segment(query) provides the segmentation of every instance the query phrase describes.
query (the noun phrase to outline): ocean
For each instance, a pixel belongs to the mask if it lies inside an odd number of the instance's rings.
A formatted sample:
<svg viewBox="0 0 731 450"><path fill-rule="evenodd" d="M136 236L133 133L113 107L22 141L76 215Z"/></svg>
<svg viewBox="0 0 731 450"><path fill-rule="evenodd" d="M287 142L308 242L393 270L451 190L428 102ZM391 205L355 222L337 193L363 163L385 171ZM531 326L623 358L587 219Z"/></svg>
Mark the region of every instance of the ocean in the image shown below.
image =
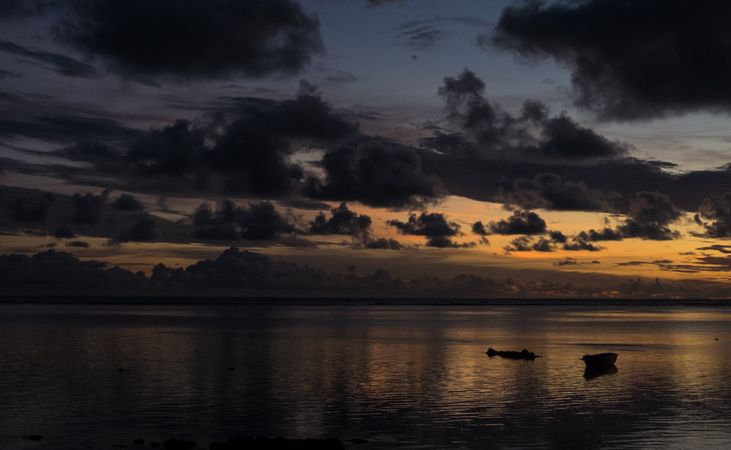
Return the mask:
<svg viewBox="0 0 731 450"><path fill-rule="evenodd" d="M191 439L206 449L210 442L240 435L298 438L336 437L352 448L444 449L449 448L731 448L731 307L728 303L616 302L491 302L475 305L444 304L288 301L275 304L214 305L201 298L200 304L171 305L51 304L0 304L0 449L65 449L131 447L134 439L159 442L172 437ZM616 370L599 376L585 376L582 354L618 352ZM530 350L543 357L530 361L489 358L484 354L489 346L499 350ZM23 435L42 435L41 441L24 440Z"/></svg>

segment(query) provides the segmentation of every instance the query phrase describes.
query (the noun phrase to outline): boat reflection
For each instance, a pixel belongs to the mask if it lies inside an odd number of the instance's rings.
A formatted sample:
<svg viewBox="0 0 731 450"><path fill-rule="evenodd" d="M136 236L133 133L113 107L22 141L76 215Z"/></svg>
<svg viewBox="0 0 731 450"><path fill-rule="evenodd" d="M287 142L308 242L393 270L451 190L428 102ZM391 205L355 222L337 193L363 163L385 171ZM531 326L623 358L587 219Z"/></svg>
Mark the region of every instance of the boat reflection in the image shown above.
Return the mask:
<svg viewBox="0 0 731 450"><path fill-rule="evenodd" d="M584 378L587 380L594 379L602 376L615 374L618 372L618 368L613 365L606 368L592 368L586 367L584 373Z"/></svg>

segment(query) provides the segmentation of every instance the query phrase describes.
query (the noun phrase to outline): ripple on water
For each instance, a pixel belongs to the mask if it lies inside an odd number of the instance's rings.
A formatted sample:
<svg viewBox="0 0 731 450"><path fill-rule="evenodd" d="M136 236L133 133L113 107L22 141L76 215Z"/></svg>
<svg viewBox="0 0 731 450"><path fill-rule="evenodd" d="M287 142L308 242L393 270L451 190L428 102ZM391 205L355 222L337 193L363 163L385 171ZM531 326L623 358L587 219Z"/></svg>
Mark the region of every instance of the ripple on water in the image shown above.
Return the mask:
<svg viewBox="0 0 731 450"><path fill-rule="evenodd" d="M714 341L731 342L731 310L674 308L670 311L610 307L583 311L574 307L334 307L330 308L290 307L48 307L0 308L0 386L13 386L0 391L0 430L17 430L46 436L38 448L79 448L79 444L130 441L135 438L160 439L174 435L195 438L200 442L242 433L304 437L330 436L369 439L375 448L721 448L731 446L731 348ZM620 352L616 373L586 379L581 354L605 351ZM485 357L487 346L503 349L531 349L544 357L533 361L516 361ZM21 448L13 437L0 433L0 448ZM84 435L84 442L68 442Z"/></svg>

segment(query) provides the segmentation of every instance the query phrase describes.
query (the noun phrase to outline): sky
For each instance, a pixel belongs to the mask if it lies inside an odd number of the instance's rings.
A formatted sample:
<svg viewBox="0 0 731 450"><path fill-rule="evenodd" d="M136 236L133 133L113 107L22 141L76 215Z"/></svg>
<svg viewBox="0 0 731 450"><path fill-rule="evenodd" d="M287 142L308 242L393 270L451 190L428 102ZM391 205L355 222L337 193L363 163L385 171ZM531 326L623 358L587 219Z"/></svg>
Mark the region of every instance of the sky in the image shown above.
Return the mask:
<svg viewBox="0 0 731 450"><path fill-rule="evenodd" d="M0 0L0 269L0 278L19 289L81 285L104 291L98 280L140 290L174 291L190 287L336 295L359 290L368 295L426 296L727 296L731 261L731 147L726 126L731 108L730 6L714 2L582 0L573 1L471 0L159 0Z"/></svg>

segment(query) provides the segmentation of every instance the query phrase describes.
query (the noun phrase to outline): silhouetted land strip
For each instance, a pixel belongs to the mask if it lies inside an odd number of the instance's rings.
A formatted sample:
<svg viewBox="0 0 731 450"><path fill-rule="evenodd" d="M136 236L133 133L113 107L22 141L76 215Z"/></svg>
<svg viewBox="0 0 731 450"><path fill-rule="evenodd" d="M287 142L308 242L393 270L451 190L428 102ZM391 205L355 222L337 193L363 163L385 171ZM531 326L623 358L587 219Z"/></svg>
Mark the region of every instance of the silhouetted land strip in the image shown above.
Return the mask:
<svg viewBox="0 0 731 450"><path fill-rule="evenodd" d="M0 292L0 304L70 304L91 305L95 304L124 305L292 305L319 306L505 306L583 306L652 307L656 306L671 307L731 307L731 299L664 299L654 298L650 299L554 298L450 298L392 297L351 297L335 296L331 297L265 296L237 296L194 294L188 295L151 295L129 294L84 293L30 294L4 293Z"/></svg>

